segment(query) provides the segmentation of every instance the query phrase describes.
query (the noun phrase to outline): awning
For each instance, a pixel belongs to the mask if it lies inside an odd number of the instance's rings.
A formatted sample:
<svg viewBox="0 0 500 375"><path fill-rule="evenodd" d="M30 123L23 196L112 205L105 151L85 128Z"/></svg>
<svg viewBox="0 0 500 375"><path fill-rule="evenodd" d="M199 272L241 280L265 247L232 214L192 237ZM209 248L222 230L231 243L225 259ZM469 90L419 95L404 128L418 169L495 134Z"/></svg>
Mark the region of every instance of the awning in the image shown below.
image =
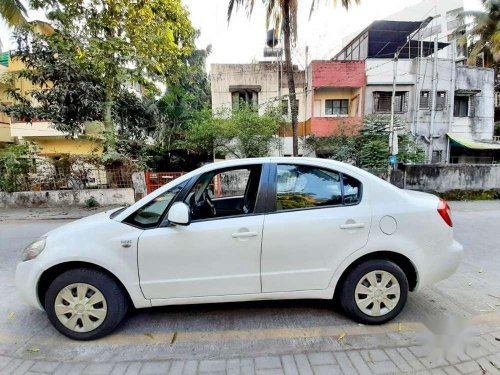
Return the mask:
<svg viewBox="0 0 500 375"><path fill-rule="evenodd" d="M447 133L448 137L459 146L475 150L500 150L500 143L492 143L476 141L464 138L456 135L452 133Z"/></svg>

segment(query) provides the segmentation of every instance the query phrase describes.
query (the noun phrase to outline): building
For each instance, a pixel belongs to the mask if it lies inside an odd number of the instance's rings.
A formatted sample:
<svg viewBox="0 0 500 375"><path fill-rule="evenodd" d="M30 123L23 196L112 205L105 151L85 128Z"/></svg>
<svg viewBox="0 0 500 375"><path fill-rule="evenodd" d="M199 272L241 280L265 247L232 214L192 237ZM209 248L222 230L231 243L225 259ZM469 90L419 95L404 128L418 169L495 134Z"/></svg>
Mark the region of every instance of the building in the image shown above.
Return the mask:
<svg viewBox="0 0 500 375"><path fill-rule="evenodd" d="M366 80L364 61L312 61L307 69L306 119L308 133L320 137L334 135L349 135L356 134L362 126L362 118L364 110L364 100Z"/></svg>
<svg viewBox="0 0 500 375"><path fill-rule="evenodd" d="M268 105L282 106L285 120L290 120L290 111L288 101L288 82L285 71L276 62L260 62L252 64L212 64L210 73L211 83L212 108L214 112L236 108L243 102L257 106L260 113L264 113ZM298 103L298 132L300 137L299 146L299 154L304 155L308 152L302 142L309 132L306 125L305 71L299 71L295 66L294 74L296 89L296 99ZM292 155L292 136L290 127L283 127L278 134L280 142L278 148L272 152L276 155Z"/></svg>
<svg viewBox="0 0 500 375"><path fill-rule="evenodd" d="M303 141L311 134L320 137L343 134L348 135L357 133L361 127L364 103L365 71L365 61L312 61L305 71L295 71L296 91L299 111L298 115L299 155L309 155L311 151L304 147ZM284 118L287 122L291 122L288 101L288 86L285 71L280 71L278 63L260 62L253 64L212 64L211 72L212 107L215 112L221 109L237 108L242 101L258 106L260 114L264 112L267 106L281 103ZM273 155L292 156L292 140L290 127L286 127L278 133L280 147L273 151Z"/></svg>
<svg viewBox="0 0 500 375"><path fill-rule="evenodd" d="M91 123L87 128L85 134L81 134L75 137L68 137L67 134L55 130L50 122L43 120L35 120L31 123L26 122L25 120L8 116L0 112L0 145L4 144L28 141L36 145L39 155L48 157L57 158L63 155L86 155L102 152L102 146L97 135L95 127ZM16 76L24 68L23 64L8 52L4 52L0 54L0 102L3 104L10 104L12 100L7 93L7 89L13 85L17 89L24 94L34 89L32 83Z"/></svg>
<svg viewBox="0 0 500 375"><path fill-rule="evenodd" d="M439 35L442 27L441 23L427 19L419 22L413 21L375 21L356 36L334 57L334 61L348 61L364 60L366 68L366 83L364 109L364 114L378 113L383 114L391 114L393 83L396 83L394 109L395 115L405 120L408 130L419 137L427 152L427 160L434 163L449 162L478 162L489 163L498 160L500 145L495 143L493 138L494 112L493 70L463 65L463 57L456 55L453 40L449 43L419 39L423 33L432 34L432 30ZM452 58L441 58L444 50L451 54ZM398 56L397 64L393 63L396 52ZM454 31L447 28L446 33Z"/></svg>

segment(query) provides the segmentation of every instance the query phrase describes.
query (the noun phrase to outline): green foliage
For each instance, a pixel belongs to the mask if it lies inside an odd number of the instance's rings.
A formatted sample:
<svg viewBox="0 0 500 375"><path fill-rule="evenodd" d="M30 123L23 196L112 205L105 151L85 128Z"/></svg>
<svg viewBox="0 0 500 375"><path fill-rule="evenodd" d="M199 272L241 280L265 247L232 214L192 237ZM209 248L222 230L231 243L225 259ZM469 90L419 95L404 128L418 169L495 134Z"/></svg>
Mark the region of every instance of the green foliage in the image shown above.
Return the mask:
<svg viewBox="0 0 500 375"><path fill-rule="evenodd" d="M28 24L26 19L27 13L26 8L20 0L0 0L0 16L10 27L15 26Z"/></svg>
<svg viewBox="0 0 500 375"><path fill-rule="evenodd" d="M84 203L86 208L92 208L99 207L100 205L98 201L96 200L94 196L89 197L91 198L86 199Z"/></svg>
<svg viewBox="0 0 500 375"><path fill-rule="evenodd" d="M9 192L24 190L23 188L29 179L29 173L33 170L32 155L29 144L8 144L0 148L0 191Z"/></svg>
<svg viewBox="0 0 500 375"><path fill-rule="evenodd" d="M18 73L18 78L26 80L32 83L36 89L26 93L12 87L8 92L16 104L1 109L9 115L21 118L31 121L37 119L51 121L57 129L70 135L74 135L83 131L84 123L88 121L103 121L103 111L102 104L105 98L103 86L99 76L93 72L90 66L81 63L76 57L76 51L80 48L78 41L60 32L47 35L38 34L27 28L14 33L17 43L16 57L25 65L25 69Z"/></svg>
<svg viewBox="0 0 500 375"><path fill-rule="evenodd" d="M352 136L342 135L337 136L321 137L312 136L308 138L306 142L309 148L315 151L317 155L353 164L362 168L369 169L378 169L386 167L387 163L389 148L389 127L390 117L386 115L367 115L364 119L363 129L361 130L360 134ZM416 138L402 129L404 129L404 120L400 118L395 118L394 126L398 131L398 143L399 147L398 160L404 163L418 163L425 161L425 152L419 144Z"/></svg>
<svg viewBox="0 0 500 375"><path fill-rule="evenodd" d="M496 122L498 123L495 123L494 128L494 136L500 136L500 122Z"/></svg>
<svg viewBox="0 0 500 375"><path fill-rule="evenodd" d="M180 0L155 0L135 2L126 0L110 0L83 2L79 0L32 0L30 4L35 9L44 10L57 31L48 35L35 33L30 27L17 34L18 54L27 67L22 76L40 87L31 96L39 102L41 109L33 108L31 98L23 98L24 93L10 92L14 99L22 105L11 110L11 114L21 113L28 119L51 119L62 130L73 135L81 131L83 122L102 119L107 130L113 130L113 104L127 83L141 83L154 92L152 81L166 81L177 76L192 49L195 33Z"/></svg>
<svg viewBox="0 0 500 375"><path fill-rule="evenodd" d="M222 110L215 113L205 109L190 123L185 135L184 145L188 148L195 151L213 151L218 154L228 155L238 158L267 156L272 145L282 120L278 109L270 108L261 116L254 108L244 106L236 111Z"/></svg>
<svg viewBox="0 0 500 375"><path fill-rule="evenodd" d="M497 0L481 0L483 6L483 10L464 11L461 18L465 26L456 30L456 34L459 38L459 43L463 45L469 44L470 48L468 62L475 66L478 55L483 52L485 53L487 67L494 65L497 71L500 60L500 2Z"/></svg>

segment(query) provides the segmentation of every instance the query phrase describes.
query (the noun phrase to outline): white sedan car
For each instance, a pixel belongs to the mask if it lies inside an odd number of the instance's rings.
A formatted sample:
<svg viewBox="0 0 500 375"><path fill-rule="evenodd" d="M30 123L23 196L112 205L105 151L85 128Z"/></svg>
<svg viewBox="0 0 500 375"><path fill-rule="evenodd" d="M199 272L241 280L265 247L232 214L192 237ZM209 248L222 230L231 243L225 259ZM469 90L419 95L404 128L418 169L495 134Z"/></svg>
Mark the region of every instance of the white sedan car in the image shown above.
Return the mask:
<svg viewBox="0 0 500 375"><path fill-rule="evenodd" d="M141 308L166 305L281 299L328 299L338 304L346 314L362 324L378 324L386 322L398 315L404 307L409 291L414 291L448 277L456 271L463 255L463 247L454 240L450 210L446 202L430 194L402 190L358 168L331 160L303 158L259 158L227 161L204 166L169 183L129 207L97 214L60 227L41 237L26 248L16 272L16 284L21 295L30 305L45 310L54 327L68 337L80 340L94 339L110 333L122 321L129 307Z"/></svg>

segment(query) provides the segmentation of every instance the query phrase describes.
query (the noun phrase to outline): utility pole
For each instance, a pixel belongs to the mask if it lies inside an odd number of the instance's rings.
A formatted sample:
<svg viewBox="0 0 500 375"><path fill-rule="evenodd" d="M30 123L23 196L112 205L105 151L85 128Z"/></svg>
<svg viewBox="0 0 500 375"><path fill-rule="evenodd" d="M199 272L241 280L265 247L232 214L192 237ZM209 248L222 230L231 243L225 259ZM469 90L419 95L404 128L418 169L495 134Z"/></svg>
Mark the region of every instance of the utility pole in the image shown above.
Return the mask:
<svg viewBox="0 0 500 375"><path fill-rule="evenodd" d="M390 125L389 130L389 157L395 156L394 149L394 125L395 107L396 85L397 75L397 71L399 55L399 50L394 54L393 67L393 81L391 103ZM388 168L387 181L390 182L391 181L391 177L393 166L393 164L389 162L388 164Z"/></svg>
<svg viewBox="0 0 500 375"><path fill-rule="evenodd" d="M429 131L429 141L428 162L430 163L432 162L433 144L434 127L435 119L436 108L437 86L437 78L438 72L437 74L438 60L438 37L436 34L434 41L434 58L432 80L432 84L431 107L431 115Z"/></svg>
<svg viewBox="0 0 500 375"><path fill-rule="evenodd" d="M451 81L449 93L450 97L449 100L448 123L448 133L450 133L452 129L454 114L454 96L456 76L456 40L453 40L451 45L452 63ZM446 164L450 162L450 140L447 136L447 143L445 160Z"/></svg>

